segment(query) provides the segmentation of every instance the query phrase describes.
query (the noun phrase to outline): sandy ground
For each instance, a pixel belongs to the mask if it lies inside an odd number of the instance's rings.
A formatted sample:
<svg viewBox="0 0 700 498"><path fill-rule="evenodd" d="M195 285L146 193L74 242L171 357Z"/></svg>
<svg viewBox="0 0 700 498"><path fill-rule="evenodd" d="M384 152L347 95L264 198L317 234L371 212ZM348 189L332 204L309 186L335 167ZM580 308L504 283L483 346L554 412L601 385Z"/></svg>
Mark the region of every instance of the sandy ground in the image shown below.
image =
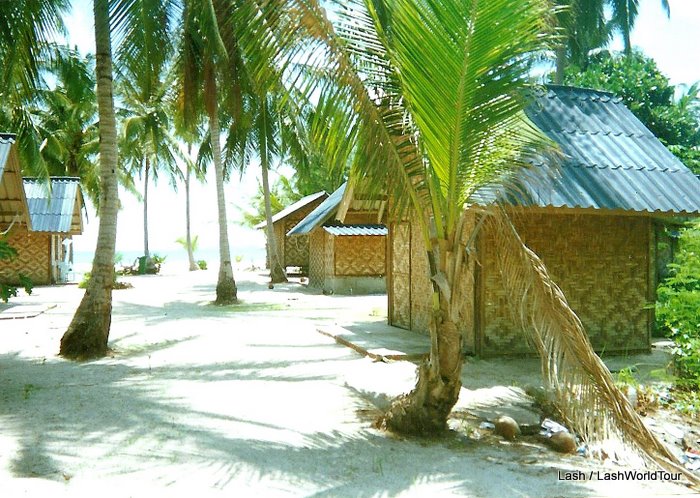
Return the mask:
<svg viewBox="0 0 700 498"><path fill-rule="evenodd" d="M392 396L410 390L414 381L414 365L409 362L376 362L317 332L318 326L332 324L378 331L387 314L385 296L345 297L313 294L294 283L267 290L262 277L252 273L238 273L240 306L226 308L212 307L215 271L128 278L135 288L115 292L110 342L115 354L102 360L79 364L56 357L59 341L83 292L74 286L37 288L32 296L12 300L13 310L47 310L31 319L0 320L0 496L184 496L326 496L330 497L449 496L509 497L514 496L672 496L690 493L687 488L669 482L628 480L613 482L600 480L605 473L626 469L576 456L561 456L533 442L507 443L474 429L480 420L512 412L520 418L537 418L523 403L521 390L511 387L537 381L535 363L470 361L466 366L458 415L450 424L456 430L439 440L405 440L371 429L371 416ZM560 481L563 472L584 471L585 480ZM414 337L406 342L419 348L424 338ZM529 364L527 373L517 368Z"/></svg>

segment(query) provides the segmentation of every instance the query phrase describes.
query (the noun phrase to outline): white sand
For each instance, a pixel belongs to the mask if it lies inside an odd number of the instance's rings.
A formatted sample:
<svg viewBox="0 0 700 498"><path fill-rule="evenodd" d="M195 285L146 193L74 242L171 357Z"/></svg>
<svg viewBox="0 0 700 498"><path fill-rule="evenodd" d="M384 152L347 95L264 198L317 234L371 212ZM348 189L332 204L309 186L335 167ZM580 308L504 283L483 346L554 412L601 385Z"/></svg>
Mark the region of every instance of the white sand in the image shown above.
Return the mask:
<svg viewBox="0 0 700 498"><path fill-rule="evenodd" d="M59 341L83 292L75 287L37 288L34 295L12 301L29 306L57 305L39 316L23 320L0 320L0 496L197 496L349 496L353 497L386 496L666 496L691 493L686 488L666 482L559 481L559 471L610 471L619 469L575 456L560 456L532 442L502 443L496 437L470 438L458 433L438 441L401 440L369 428L374 405L413 387L414 367L408 362L376 363L316 332L315 324L378 321L386 309L384 296L352 297L312 295L291 284L268 291L257 274L237 274L243 306L237 311L212 306L215 271L130 278L135 289L116 291L110 342L115 356L78 365L56 357ZM519 402L507 379L519 374L509 371L485 380L484 364L476 362L476 382L465 367L465 390L459 406L475 409L487 397L500 397L500 405ZM453 427L464 429L464 422L453 420ZM496 378L504 380L505 386L495 385Z"/></svg>

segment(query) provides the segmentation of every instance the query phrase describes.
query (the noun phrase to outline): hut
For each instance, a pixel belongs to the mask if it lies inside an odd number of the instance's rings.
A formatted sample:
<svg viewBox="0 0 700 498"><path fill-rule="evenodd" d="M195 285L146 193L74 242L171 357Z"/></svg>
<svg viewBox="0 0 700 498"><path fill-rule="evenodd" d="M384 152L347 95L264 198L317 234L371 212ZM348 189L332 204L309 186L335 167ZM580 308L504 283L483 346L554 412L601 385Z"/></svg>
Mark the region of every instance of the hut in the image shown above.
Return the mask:
<svg viewBox="0 0 700 498"><path fill-rule="evenodd" d="M380 223L383 215L382 202L370 199L361 199L346 182L288 232L288 238L309 236L309 287L322 289L325 293L357 294L382 293L386 291L386 245L387 227Z"/></svg>
<svg viewBox="0 0 700 498"><path fill-rule="evenodd" d="M479 227L479 207L497 201L504 203L524 243L542 258L555 282L562 288L572 308L580 318L596 350L617 354L649 351L654 320L654 307L657 272L656 240L657 228L676 216L700 216L700 181L612 94L593 90L549 85L536 93L526 112L529 118L561 148L565 158L556 165L546 159L516 173L510 189L495 186L481 189L473 198L471 227ZM494 235L485 223L476 233L472 247L461 326L466 351L482 356L519 355L534 353L513 314L514 303L508 302L494 253ZM389 324L426 333L430 317L430 288L426 259L417 228L408 220L390 226L388 277Z"/></svg>
<svg viewBox="0 0 700 498"><path fill-rule="evenodd" d="M309 244L308 235L302 235L295 237L287 237L286 233L290 230L328 197L327 192L321 191L304 197L275 214L272 218L275 239L277 247L277 253L285 268L295 267L299 268L302 274L307 274L309 265ZM266 266L270 267L269 241L266 245ZM253 228L260 229L265 229L267 225L266 220Z"/></svg>
<svg viewBox="0 0 700 498"><path fill-rule="evenodd" d="M82 211L83 201L78 178L51 178L49 183L33 179L22 179L15 142L15 136L11 134L0 134L0 233L9 244L18 251L17 257L10 261L0 261L0 279L9 283L18 283L20 274L30 277L34 284L49 284L65 280L69 266L72 261L72 250L70 243L72 236L82 232Z"/></svg>
<svg viewBox="0 0 700 498"><path fill-rule="evenodd" d="M82 212L84 204L79 177L50 177L48 184L43 180L32 178L24 178L23 182L31 224L31 232L27 232L27 243L20 247L25 247L27 251L22 251L18 245L20 253L19 261L28 258L32 258L36 266L33 277L31 272L24 271L36 283L54 283L67 281L68 275L73 263L72 236L81 234L83 230ZM36 265L37 259L40 255L43 259L48 253L48 265ZM25 265L26 270L32 265Z"/></svg>

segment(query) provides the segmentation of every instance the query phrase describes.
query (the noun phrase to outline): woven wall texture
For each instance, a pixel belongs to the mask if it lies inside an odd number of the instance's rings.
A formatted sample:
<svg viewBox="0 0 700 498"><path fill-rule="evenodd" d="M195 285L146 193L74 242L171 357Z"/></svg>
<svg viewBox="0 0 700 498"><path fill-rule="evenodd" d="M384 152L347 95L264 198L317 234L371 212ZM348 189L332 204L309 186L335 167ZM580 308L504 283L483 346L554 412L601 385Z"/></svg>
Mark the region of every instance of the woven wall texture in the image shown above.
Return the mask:
<svg viewBox="0 0 700 498"><path fill-rule="evenodd" d="M17 283L19 279L19 273L26 275L37 285L50 284L50 234L39 232L28 232L24 226L14 226L8 235L7 242L19 252L17 258L11 261L0 261L0 279L8 283Z"/></svg>

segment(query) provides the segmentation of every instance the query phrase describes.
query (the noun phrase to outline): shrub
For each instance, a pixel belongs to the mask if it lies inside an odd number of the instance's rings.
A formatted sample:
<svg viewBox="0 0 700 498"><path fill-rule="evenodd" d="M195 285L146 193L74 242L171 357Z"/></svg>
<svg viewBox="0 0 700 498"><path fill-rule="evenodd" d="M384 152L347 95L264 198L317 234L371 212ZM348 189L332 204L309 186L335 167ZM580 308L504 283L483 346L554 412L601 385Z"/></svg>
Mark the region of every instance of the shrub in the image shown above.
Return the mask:
<svg viewBox="0 0 700 498"><path fill-rule="evenodd" d="M679 242L679 250L669 267L670 271L669 276L658 289L658 299L656 309L659 325L665 327L674 343L674 364L680 387L700 388L700 224L696 224L682 231Z"/></svg>
<svg viewBox="0 0 700 498"><path fill-rule="evenodd" d="M197 266L201 269L199 270L206 270L207 268L207 262L204 260L198 260L197 262Z"/></svg>
<svg viewBox="0 0 700 498"><path fill-rule="evenodd" d="M10 298L17 296L18 288L22 286L27 294L31 295L33 287L33 282L25 274L19 273L19 286L7 284L7 283L0 282L0 299L4 302L8 302ZM17 250L0 237L0 261L4 260L8 261L13 259L18 255Z"/></svg>

